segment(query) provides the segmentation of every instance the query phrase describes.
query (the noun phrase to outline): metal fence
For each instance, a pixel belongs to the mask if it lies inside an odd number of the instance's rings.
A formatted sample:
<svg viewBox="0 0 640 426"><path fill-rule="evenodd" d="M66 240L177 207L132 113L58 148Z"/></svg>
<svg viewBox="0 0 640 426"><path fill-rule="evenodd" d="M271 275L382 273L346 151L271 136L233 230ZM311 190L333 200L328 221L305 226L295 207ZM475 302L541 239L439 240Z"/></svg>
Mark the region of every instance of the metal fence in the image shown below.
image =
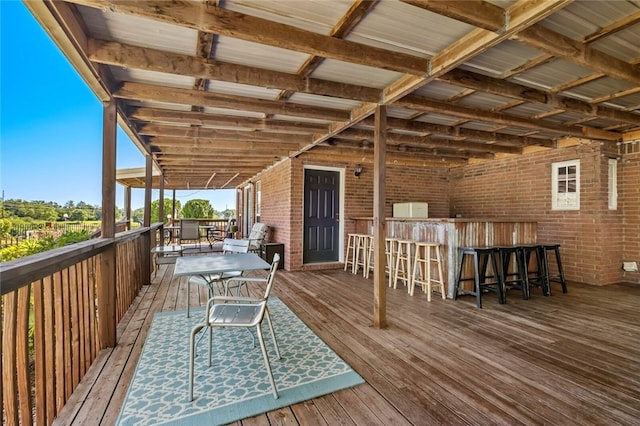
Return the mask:
<svg viewBox="0 0 640 426"><path fill-rule="evenodd" d="M0 249L14 245L15 245L30 237L34 231L80 231L85 230L90 233L95 231L100 228L100 223L66 222L45 222L41 223L25 223L13 224L9 233L9 236L0 238Z"/></svg>

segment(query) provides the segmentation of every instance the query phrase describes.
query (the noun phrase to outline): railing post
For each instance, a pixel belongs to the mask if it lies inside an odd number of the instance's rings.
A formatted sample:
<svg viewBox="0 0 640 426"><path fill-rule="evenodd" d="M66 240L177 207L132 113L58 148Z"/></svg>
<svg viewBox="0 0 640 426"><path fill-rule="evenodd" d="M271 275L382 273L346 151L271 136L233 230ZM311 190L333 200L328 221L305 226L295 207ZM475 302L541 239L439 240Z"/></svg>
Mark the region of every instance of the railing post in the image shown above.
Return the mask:
<svg viewBox="0 0 640 426"><path fill-rule="evenodd" d="M145 178L145 191L144 214L144 219L143 223L144 227L150 227L151 221L151 213L152 177L153 158L148 153L145 158L146 159ZM143 249L145 253L142 258L143 262L142 263L143 271L145 271L145 284L149 284L151 279L152 267L150 259L150 252L152 244L150 239L156 234L150 231L145 233L144 245Z"/></svg>
<svg viewBox="0 0 640 426"><path fill-rule="evenodd" d="M103 117L103 143L102 198L102 234L103 238L113 239L115 235L115 196L116 174L116 128L117 124L116 103L113 99L104 104ZM116 247L115 242L101 255L101 275L97 285L98 306L99 314L99 330L101 346L103 348L115 346L116 342Z"/></svg>

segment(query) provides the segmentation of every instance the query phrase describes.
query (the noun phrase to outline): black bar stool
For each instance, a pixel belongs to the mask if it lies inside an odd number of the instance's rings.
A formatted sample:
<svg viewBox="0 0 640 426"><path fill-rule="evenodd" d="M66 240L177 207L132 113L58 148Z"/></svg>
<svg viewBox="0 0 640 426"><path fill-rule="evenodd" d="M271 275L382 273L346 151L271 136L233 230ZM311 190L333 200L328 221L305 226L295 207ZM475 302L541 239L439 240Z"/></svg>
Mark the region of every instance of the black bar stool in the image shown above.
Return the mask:
<svg viewBox="0 0 640 426"><path fill-rule="evenodd" d="M523 247L519 246L500 246L497 247L502 284L505 291L504 299L506 303L506 292L507 288L513 288L520 289L524 300L529 300L529 286L526 277L528 271L526 266ZM512 258L514 258L514 269L512 272L510 267Z"/></svg>
<svg viewBox="0 0 640 426"><path fill-rule="evenodd" d="M495 257L497 250L495 247L459 247L460 262L459 269L453 293L453 299L456 300L460 289L460 283L466 281L474 281L474 291L463 290L465 294L475 295L477 307L482 309L482 301L481 299L483 291L492 291L498 294L499 303L505 304L504 289ZM465 261L469 255L472 257L474 266L474 276L462 278L462 274L464 269ZM487 268L490 261L494 275L487 276ZM492 279L492 282L486 282L487 278Z"/></svg>
<svg viewBox="0 0 640 426"><path fill-rule="evenodd" d="M543 265L545 278L549 295L551 294L551 282L556 282L561 284L562 292L566 294L567 292L567 288L562 265L559 248L560 244L552 244L548 245L541 245ZM548 253L552 251L555 253L556 267L556 274L552 276L549 266Z"/></svg>
<svg viewBox="0 0 640 426"><path fill-rule="evenodd" d="M550 296L549 286L546 277L544 263L543 259L544 255L543 250L541 245L523 245L522 247L525 266L526 267L525 280L529 295L531 295L530 291L531 287L540 287L544 296ZM530 261L532 254L535 254L535 262Z"/></svg>

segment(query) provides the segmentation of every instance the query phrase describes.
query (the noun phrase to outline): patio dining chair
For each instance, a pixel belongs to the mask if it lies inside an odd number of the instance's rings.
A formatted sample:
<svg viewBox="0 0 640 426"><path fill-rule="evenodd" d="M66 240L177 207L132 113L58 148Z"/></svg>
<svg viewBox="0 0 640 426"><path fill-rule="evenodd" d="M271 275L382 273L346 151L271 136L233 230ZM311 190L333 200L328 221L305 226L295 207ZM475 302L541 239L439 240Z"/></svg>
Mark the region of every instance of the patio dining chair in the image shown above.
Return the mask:
<svg viewBox="0 0 640 426"><path fill-rule="evenodd" d="M223 242L231 232L231 227L234 220L228 220L226 225L224 229L210 229L207 236L209 240L211 245L217 242Z"/></svg>
<svg viewBox="0 0 640 426"><path fill-rule="evenodd" d="M226 296L229 291L229 284L226 282L228 279L242 276L242 271L231 271L220 274L205 276L191 276L189 279L190 284L195 284L205 286L207 286L209 291L209 298L214 297L216 288L217 288L220 293ZM229 253L248 253L249 240L224 239L223 244L222 255ZM230 287L236 289L236 295L240 295L242 284L238 282L237 286ZM221 254L213 254L217 256Z"/></svg>
<svg viewBox="0 0 640 426"><path fill-rule="evenodd" d="M262 244L266 238L269 228L266 224L262 223L256 223L252 226L250 234L248 238L249 242L249 252L259 252Z"/></svg>
<svg viewBox="0 0 640 426"><path fill-rule="evenodd" d="M179 245L183 245L185 241L195 241L196 246L199 250L201 236L199 226L199 221L196 219L181 219L180 222L179 241Z"/></svg>
<svg viewBox="0 0 640 426"><path fill-rule="evenodd" d="M235 278L229 280L240 279L245 282L258 283L266 283L264 295L259 298L232 296L215 296L208 301L205 313L204 322L195 326L191 331L190 342L189 377L189 401L193 401L194 387L194 369L196 350L196 336L202 329L207 328L209 332L209 368L212 364L212 328L226 327L243 328L250 331L253 327L259 342L274 397L279 398L262 332L262 324L265 317L271 334L275 348L277 359L281 358L274 330L267 306L267 302L273 285L280 256L275 253L269 274L266 278ZM255 348L255 336L253 344Z"/></svg>

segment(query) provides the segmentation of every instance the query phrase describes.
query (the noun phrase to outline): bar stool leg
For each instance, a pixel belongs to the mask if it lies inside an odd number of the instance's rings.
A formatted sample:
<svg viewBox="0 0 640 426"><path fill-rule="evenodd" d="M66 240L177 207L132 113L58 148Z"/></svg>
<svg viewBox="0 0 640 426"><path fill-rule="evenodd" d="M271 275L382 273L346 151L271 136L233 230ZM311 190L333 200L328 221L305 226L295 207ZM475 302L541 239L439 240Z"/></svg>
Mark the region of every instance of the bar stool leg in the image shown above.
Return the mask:
<svg viewBox="0 0 640 426"><path fill-rule="evenodd" d="M355 255L354 249L355 241L355 234L348 234L347 246L344 259L345 260L344 271L346 271L350 263L351 265L351 269L353 274L354 259Z"/></svg>
<svg viewBox="0 0 640 426"><path fill-rule="evenodd" d="M474 287L476 295L476 304L478 308L482 308L480 278L479 261L477 252L473 252L474 272ZM484 276L486 269L486 265L483 268L483 282L484 280Z"/></svg>
<svg viewBox="0 0 640 426"><path fill-rule="evenodd" d="M562 264L559 249L560 248L556 246L554 250L558 269L559 277L563 293L566 294L567 290L566 281L564 276Z"/></svg>
<svg viewBox="0 0 640 426"><path fill-rule="evenodd" d="M393 287L394 271L394 264L395 240L390 238L386 238L385 243L386 247L385 248L385 253L387 257L388 286L389 287Z"/></svg>

